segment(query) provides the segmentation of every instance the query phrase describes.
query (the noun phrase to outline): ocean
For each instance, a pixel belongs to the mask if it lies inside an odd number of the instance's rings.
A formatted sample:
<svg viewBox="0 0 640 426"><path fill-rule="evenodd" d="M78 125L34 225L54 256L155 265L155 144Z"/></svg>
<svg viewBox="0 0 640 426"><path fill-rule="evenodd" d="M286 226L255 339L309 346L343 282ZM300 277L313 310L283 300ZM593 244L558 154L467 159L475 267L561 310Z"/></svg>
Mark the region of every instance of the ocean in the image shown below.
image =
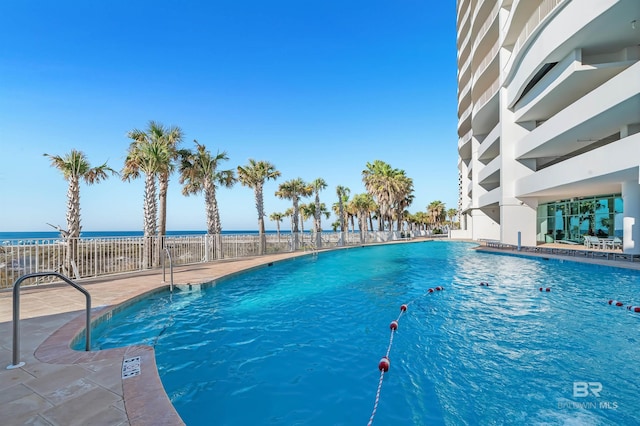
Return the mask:
<svg viewBox="0 0 640 426"><path fill-rule="evenodd" d="M15 240L47 240L60 238L60 233L57 231L30 231L26 232L0 232L0 241ZM83 231L80 238L86 238L125 237L138 237L143 236L143 231ZM178 235L182 236L193 235L205 235L206 231L192 231L167 231L167 235ZM221 231L225 235L238 235L257 234L258 230L240 230L236 231ZM265 234L277 234L276 230L267 230ZM281 234L289 233L289 229L281 231Z"/></svg>

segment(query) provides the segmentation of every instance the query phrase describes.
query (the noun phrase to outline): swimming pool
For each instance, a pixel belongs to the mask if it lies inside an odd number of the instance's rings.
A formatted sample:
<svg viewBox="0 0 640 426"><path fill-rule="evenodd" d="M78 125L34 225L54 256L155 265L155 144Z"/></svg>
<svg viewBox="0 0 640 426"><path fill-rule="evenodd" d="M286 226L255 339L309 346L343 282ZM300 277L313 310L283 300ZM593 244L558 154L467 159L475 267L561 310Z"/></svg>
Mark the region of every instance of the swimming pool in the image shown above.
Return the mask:
<svg viewBox="0 0 640 426"><path fill-rule="evenodd" d="M640 314L606 304L611 299L640 305L640 273L602 266L474 252L469 243L427 242L343 250L282 262L227 279L174 293L162 292L130 305L94 330L93 349L143 343L155 346L159 374L171 400L187 425L294 424L315 425L366 424L371 414L379 378L378 362L389 344L389 323L398 316L400 304L409 303L393 342L390 370L385 376L374 425L466 424L638 424L640 397L638 340L640 336ZM428 293L434 286L445 286L445 291Z"/></svg>

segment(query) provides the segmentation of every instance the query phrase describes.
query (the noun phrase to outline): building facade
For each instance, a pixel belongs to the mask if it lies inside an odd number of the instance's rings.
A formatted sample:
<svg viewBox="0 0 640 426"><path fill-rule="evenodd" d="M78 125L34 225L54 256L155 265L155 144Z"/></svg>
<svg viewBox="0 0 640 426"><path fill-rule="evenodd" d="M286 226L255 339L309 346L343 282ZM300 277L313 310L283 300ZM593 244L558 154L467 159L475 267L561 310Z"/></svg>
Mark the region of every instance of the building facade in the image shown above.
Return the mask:
<svg viewBox="0 0 640 426"><path fill-rule="evenodd" d="M457 0L459 204L461 230L454 233L454 237L498 240L508 244L534 245L551 241L582 244L587 234L619 239L625 253L640 254L640 0Z"/></svg>

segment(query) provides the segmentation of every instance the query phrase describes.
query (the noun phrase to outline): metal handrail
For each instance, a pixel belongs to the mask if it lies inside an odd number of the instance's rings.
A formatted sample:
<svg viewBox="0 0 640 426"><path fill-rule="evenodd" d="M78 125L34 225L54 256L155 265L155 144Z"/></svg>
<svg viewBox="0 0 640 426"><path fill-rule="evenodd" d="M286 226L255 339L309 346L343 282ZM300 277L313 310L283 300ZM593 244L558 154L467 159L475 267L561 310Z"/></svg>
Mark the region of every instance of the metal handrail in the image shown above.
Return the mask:
<svg viewBox="0 0 640 426"><path fill-rule="evenodd" d="M90 329L91 305L91 297L88 291L65 276L55 271L42 271L44 272L33 273L24 275L18 278L14 284L13 289L13 349L12 364L6 367L8 369L18 368L24 366L26 362L19 362L19 345L20 335L19 331L20 285L25 279L42 277L47 276L55 276L78 290L85 295L86 301L86 311L85 350L90 352L91 327Z"/></svg>
<svg viewBox="0 0 640 426"><path fill-rule="evenodd" d="M164 253L169 260L170 274L171 281L170 282L170 291L173 292L174 281L173 276L173 269L171 256L169 251L167 247L164 248ZM165 264L165 257L163 254L162 260L163 276L163 281L161 282L165 283L166 281Z"/></svg>

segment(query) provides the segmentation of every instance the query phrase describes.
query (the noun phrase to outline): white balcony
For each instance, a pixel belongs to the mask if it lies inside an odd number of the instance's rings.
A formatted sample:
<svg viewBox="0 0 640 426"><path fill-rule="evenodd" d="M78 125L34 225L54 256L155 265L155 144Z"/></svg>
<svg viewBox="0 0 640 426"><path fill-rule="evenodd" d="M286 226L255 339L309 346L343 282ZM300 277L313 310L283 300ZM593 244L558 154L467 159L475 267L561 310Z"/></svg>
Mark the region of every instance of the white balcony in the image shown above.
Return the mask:
<svg viewBox="0 0 640 426"><path fill-rule="evenodd" d="M572 103L632 65L640 59L640 47L625 48L608 58L588 57L583 57L582 50L576 49L559 62L526 94L515 104L515 122L545 120L554 115ZM509 96L508 101L510 105L516 101Z"/></svg>
<svg viewBox="0 0 640 426"><path fill-rule="evenodd" d="M472 125L475 133L480 134L485 134L490 132L495 127L499 120L499 99L500 80L496 79L492 85L487 89L473 105L472 118Z"/></svg>
<svg viewBox="0 0 640 426"><path fill-rule="evenodd" d="M496 2L493 8L490 12L483 24L481 28L476 33L472 49L475 52L485 36L496 20L496 18L500 9L500 1L496 1Z"/></svg>
<svg viewBox="0 0 640 426"><path fill-rule="evenodd" d="M501 186L496 188L478 197L478 207L480 208L488 206L493 204L496 205L500 203L502 195Z"/></svg>
<svg viewBox="0 0 640 426"><path fill-rule="evenodd" d="M500 143L501 127L498 123L481 142L478 151L478 159L482 161L487 161L492 159L496 157L500 154Z"/></svg>
<svg viewBox="0 0 640 426"><path fill-rule="evenodd" d="M517 197L537 197L539 202L545 202L565 198L578 197L598 194L621 193L621 182L638 179L638 168L640 164L640 160L637 155L628 154L640 152L640 132L625 138L546 168L516 181L514 189Z"/></svg>
<svg viewBox="0 0 640 426"><path fill-rule="evenodd" d="M500 177L501 155L495 158L479 171L478 176L478 183L486 189L489 190L494 188L500 185Z"/></svg>
<svg viewBox="0 0 640 426"><path fill-rule="evenodd" d="M468 160L471 159L472 151L472 145L471 141L472 137L472 133L470 129L464 136L459 139L458 146L459 157L464 160Z"/></svg>
<svg viewBox="0 0 640 426"><path fill-rule="evenodd" d="M559 157L575 151L582 150L590 141L595 142L607 137L619 131L621 127L627 124L637 122L640 114L640 61L614 77L553 116L518 142L515 147L515 156L519 159L553 157Z"/></svg>

